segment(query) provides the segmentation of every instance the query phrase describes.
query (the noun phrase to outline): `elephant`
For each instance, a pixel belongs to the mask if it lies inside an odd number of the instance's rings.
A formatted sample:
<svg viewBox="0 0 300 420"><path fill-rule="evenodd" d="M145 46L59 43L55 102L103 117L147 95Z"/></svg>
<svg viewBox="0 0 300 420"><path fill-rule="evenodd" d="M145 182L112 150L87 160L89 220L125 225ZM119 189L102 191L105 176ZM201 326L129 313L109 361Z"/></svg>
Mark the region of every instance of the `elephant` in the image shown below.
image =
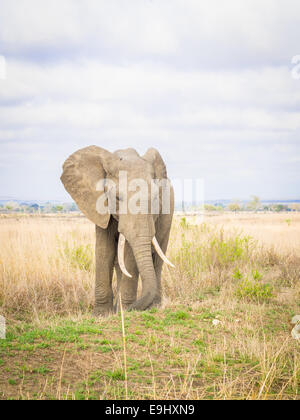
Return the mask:
<svg viewBox="0 0 300 420"><path fill-rule="evenodd" d="M129 310L146 310L154 306L160 306L162 297L161 276L163 261L174 267L165 255L168 244L174 209L174 193L173 188L168 178L165 164L159 152L153 148L148 149L144 155L140 156L135 149L129 148L112 153L98 146L90 146L79 150L69 156L63 165L61 180L65 188L85 216L95 224L96 236L95 256L96 262L94 316L104 316L117 311L118 293L121 294L122 308ZM132 199L134 203L152 204L156 201L156 211L132 211L128 208ZM133 195L137 193L132 186L137 179L145 187L135 203ZM117 276L117 295L114 302L112 282L114 268ZM163 211L163 195L165 188L169 191L167 211ZM142 286L141 294L137 299L138 280L140 275ZM157 190L152 195L151 188L155 183ZM104 210L99 211L99 203L106 206ZM115 204L112 199L114 191L115 197Z"/></svg>

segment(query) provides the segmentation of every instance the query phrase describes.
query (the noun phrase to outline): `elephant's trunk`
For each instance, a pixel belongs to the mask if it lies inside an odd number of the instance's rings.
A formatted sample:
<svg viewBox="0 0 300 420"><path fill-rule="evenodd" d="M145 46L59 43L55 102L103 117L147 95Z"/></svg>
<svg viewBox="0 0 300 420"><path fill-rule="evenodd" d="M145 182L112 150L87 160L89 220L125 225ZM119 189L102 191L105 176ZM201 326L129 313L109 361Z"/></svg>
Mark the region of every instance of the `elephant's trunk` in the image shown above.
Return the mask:
<svg viewBox="0 0 300 420"><path fill-rule="evenodd" d="M156 274L154 268L152 256L151 243L151 238L147 237L143 237L134 241L131 245L135 258L142 282L142 292L141 297L128 308L130 310L144 310L148 308L153 302L157 292L157 285Z"/></svg>

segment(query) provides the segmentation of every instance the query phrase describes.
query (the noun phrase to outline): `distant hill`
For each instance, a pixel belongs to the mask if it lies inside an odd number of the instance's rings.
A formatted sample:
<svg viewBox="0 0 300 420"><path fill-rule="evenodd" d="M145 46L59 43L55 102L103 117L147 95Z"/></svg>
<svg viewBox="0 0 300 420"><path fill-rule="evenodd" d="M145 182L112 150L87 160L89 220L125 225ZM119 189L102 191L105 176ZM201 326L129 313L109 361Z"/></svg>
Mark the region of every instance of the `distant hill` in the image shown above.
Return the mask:
<svg viewBox="0 0 300 420"><path fill-rule="evenodd" d="M70 201L68 202L60 200L48 200L20 199L12 197L6 196L0 196L0 206L4 206L8 203L15 203L21 206L33 206L46 207L53 206L53 207L61 205L68 207L74 205L74 202ZM293 203L300 203L300 199L289 200L281 199L275 199L273 200L260 200L262 205L274 205L278 204L287 205ZM216 206L227 207L234 199L217 199L213 200L205 200L205 204ZM187 209L193 206L199 206L203 203L184 202L184 208ZM175 200L175 210L182 210L183 203ZM250 200L239 200L238 201L242 206L247 204Z"/></svg>
<svg viewBox="0 0 300 420"><path fill-rule="evenodd" d="M300 199L289 200L279 199L275 199L273 200L260 200L261 204L264 205L280 204L287 205L293 203L300 203ZM231 199L217 199L215 200L205 200L204 204L209 204L215 206L227 207L231 202L236 201L235 199L229 200ZM203 203L201 203L184 202L184 208L188 208L192 206L199 206ZM178 209L182 210L182 202L177 201L176 203L175 201L175 207L178 211ZM252 200L248 199L250 200L237 200L241 205L245 205Z"/></svg>
<svg viewBox="0 0 300 420"><path fill-rule="evenodd" d="M10 197L0 197L0 205L3 205L9 202L13 202L18 204L21 205L30 205L37 204L40 206L52 204L50 205L57 205L65 203L66 204L71 204L74 202L70 201L68 202L60 200L40 200L28 199L30 200L24 199L18 199Z"/></svg>

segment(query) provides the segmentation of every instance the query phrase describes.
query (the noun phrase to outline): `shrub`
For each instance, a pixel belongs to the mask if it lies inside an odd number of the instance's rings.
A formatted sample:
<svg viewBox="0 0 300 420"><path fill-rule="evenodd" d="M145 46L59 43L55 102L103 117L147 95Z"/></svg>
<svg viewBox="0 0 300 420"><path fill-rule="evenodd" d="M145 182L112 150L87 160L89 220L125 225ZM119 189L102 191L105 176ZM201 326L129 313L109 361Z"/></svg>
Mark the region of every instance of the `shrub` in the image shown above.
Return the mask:
<svg viewBox="0 0 300 420"><path fill-rule="evenodd" d="M233 278L233 279L237 280L241 280L243 276L239 269L237 269L234 271Z"/></svg>
<svg viewBox="0 0 300 420"><path fill-rule="evenodd" d="M214 262L221 266L226 266L235 261L246 258L249 252L249 246L251 242L251 236L244 236L237 234L235 236L231 236L226 239L224 237L224 233L221 229L221 231L213 236L210 240L207 256L208 261L212 264Z"/></svg>
<svg viewBox="0 0 300 420"><path fill-rule="evenodd" d="M65 242L63 251L62 256L67 259L74 268L79 268L80 270L91 271L93 263L93 257L94 257L93 253L92 244L82 245L77 245L71 246L66 242Z"/></svg>
<svg viewBox="0 0 300 420"><path fill-rule="evenodd" d="M243 261L247 262L252 254L254 242L251 237L237 233L233 235L225 235L223 230L207 230L202 225L199 227L193 227L189 230L192 237L182 232L181 242L181 246L175 258L176 263L188 274L190 278L194 278L202 272L207 270L211 271L217 268L219 269L228 268L237 261ZM203 241L203 232L207 235Z"/></svg>
<svg viewBox="0 0 300 420"><path fill-rule="evenodd" d="M250 278L247 275L244 279L241 275L240 279L241 279L237 286L236 291L236 295L240 298L245 298L249 300L262 301L266 301L270 300L273 296L273 289L271 285L261 282L262 276L256 269L256 272L252 273L252 278ZM237 278L236 272L234 276L234 278Z"/></svg>
<svg viewBox="0 0 300 420"><path fill-rule="evenodd" d="M184 229L188 228L188 225L187 221L185 217L182 217L180 222L180 226Z"/></svg>

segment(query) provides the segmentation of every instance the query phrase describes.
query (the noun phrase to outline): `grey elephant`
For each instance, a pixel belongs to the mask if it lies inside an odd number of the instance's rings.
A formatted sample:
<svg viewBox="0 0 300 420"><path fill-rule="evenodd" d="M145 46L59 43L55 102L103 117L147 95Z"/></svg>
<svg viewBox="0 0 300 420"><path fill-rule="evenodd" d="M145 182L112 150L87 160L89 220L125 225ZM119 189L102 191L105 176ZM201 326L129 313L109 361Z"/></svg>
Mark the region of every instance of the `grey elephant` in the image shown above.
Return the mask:
<svg viewBox="0 0 300 420"><path fill-rule="evenodd" d="M114 311L112 283L113 272L115 268L117 276L117 289L121 294L123 308L130 310L144 310L161 303L161 274L163 261L173 266L165 256L167 248L174 209L174 193L167 176L166 166L159 152L151 147L142 157L133 149L119 150L113 153L96 146L89 146L74 153L64 163L61 181L84 215L96 225L96 271L94 315L106 315ZM134 192L131 184L137 180L148 186L139 197L139 203L151 205L155 202L156 211L142 211L130 211L127 206L137 193L137 188ZM164 184L156 181L167 180L169 185L168 210L163 212L163 200ZM142 290L141 295L137 300L137 291L139 274L142 282ZM156 183L157 189L153 194L152 188L154 179ZM99 211L99 202L106 211ZM114 192L115 202L111 199ZM126 184L124 179L126 175Z"/></svg>

